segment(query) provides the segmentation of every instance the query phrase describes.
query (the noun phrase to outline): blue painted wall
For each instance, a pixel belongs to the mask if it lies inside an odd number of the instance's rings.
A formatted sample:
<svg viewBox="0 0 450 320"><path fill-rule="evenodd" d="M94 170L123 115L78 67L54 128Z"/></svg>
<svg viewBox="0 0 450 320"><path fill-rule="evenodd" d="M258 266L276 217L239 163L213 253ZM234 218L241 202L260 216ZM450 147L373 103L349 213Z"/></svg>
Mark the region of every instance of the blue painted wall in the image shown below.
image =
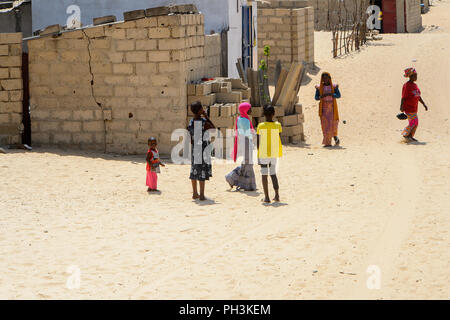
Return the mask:
<svg viewBox="0 0 450 320"><path fill-rule="evenodd" d="M196 4L198 9L205 15L205 33L209 34L213 31L218 32L228 28L229 20L228 0L32 0L32 21L33 31L45 28L47 26L55 24L66 25L67 18L71 15L65 13L69 5L78 5L81 10L81 21L84 26L91 25L94 17L99 17L109 15L115 15L118 21L123 19L123 12L132 10L143 9L171 4L179 4L192 3Z"/></svg>

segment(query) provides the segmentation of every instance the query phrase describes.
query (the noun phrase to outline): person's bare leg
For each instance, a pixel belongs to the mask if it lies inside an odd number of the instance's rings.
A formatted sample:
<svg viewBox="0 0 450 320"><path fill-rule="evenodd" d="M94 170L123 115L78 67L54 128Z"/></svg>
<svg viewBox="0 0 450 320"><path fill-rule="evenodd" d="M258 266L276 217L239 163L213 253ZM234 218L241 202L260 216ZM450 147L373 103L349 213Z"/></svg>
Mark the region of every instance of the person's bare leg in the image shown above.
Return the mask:
<svg viewBox="0 0 450 320"><path fill-rule="evenodd" d="M263 175L262 177L262 181L264 192L265 197L264 200L265 203L269 203L271 202L269 197L268 186L268 177L267 175Z"/></svg>
<svg viewBox="0 0 450 320"><path fill-rule="evenodd" d="M191 180L193 190L193 194L192 198L194 199L198 199L199 197L199 195L197 189L197 180Z"/></svg>
<svg viewBox="0 0 450 320"><path fill-rule="evenodd" d="M273 200L276 202L280 202L279 192L279 188L278 179L276 175L271 175L271 178L275 193L275 198Z"/></svg>
<svg viewBox="0 0 450 320"><path fill-rule="evenodd" d="M205 181L199 181L200 187L200 195L199 199L202 201L206 200L205 193Z"/></svg>

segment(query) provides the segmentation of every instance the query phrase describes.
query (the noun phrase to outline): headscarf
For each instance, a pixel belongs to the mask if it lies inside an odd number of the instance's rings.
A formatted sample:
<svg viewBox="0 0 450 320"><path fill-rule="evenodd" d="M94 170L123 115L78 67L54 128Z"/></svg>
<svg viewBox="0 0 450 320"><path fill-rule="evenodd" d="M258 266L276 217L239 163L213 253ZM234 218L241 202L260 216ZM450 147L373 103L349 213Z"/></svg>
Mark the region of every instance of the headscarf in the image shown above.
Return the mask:
<svg viewBox="0 0 450 320"><path fill-rule="evenodd" d="M330 73L326 72L324 72L321 77L320 87L319 88L320 94L322 97L324 90L324 84L322 80L323 76L327 74L330 79L330 84L332 92L333 95L335 92L335 85L333 85L332 79ZM333 107L334 113L333 111L334 116L334 120L339 120L339 115L338 111L337 102L335 98L333 96ZM323 104L322 98L319 105L319 115L320 117L322 116Z"/></svg>
<svg viewBox="0 0 450 320"><path fill-rule="evenodd" d="M415 68L412 67L410 68L405 69L404 73L404 77L407 78L411 77L412 75L417 74L417 72Z"/></svg>
<svg viewBox="0 0 450 320"><path fill-rule="evenodd" d="M251 105L248 103L243 103L239 105L239 109L240 117L245 118L249 120L252 132L254 131L254 128L251 120L248 115L248 111L251 109ZM237 159L238 147L238 129L237 125L239 118L238 116L235 123L235 137L233 153L232 155L235 163Z"/></svg>

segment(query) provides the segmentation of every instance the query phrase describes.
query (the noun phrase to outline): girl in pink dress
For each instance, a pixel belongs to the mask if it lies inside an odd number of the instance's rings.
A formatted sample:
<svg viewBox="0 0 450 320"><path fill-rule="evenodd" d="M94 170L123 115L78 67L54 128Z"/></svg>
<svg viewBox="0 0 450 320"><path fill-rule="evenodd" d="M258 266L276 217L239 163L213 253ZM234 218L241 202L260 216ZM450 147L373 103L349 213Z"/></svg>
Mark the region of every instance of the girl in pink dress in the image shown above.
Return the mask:
<svg viewBox="0 0 450 320"><path fill-rule="evenodd" d="M148 144L149 148L147 154L146 160L147 164L146 168L147 174L146 180L146 184L148 188L147 192L157 192L157 181L158 179L157 174L160 173L160 166L165 167L164 163L161 163L159 153L157 149L157 142L156 138L152 137L148 139Z"/></svg>

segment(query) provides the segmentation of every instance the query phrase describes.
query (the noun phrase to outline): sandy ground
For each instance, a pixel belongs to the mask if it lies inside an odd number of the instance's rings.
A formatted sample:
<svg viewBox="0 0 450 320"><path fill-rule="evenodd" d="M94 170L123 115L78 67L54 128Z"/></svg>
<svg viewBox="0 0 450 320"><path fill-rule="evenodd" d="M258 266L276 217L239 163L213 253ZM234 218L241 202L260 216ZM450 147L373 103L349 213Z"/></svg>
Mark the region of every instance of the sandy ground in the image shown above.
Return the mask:
<svg viewBox="0 0 450 320"><path fill-rule="evenodd" d="M310 74L311 81L301 89L300 99L305 108L307 145L286 147L279 174L282 201L280 205L262 206L260 192L250 193L228 192L223 176L234 167L230 164L214 166L214 178L207 186L207 195L211 200L202 204L190 200L189 166L169 165L160 176L161 195L147 195L145 187L145 164L141 157L127 157L56 150L35 149L32 153L10 152L0 156L0 175L4 178L0 188L0 298L5 299L92 299L96 298L139 299L350 299L447 299L450 295L449 249L450 161L449 118L450 84L450 0L438 3L424 18L425 31L419 34L384 35L383 40L371 43L361 52L335 60L331 58L330 35L317 32L316 45L317 74ZM313 90L321 71L329 71L340 85L343 96L340 102L341 119L347 121L339 127L343 148L326 150L321 147L321 132ZM403 144L400 134L405 124L395 118L399 107L403 68L414 65L419 71L419 85L431 111L420 113L419 144ZM68 273L71 267L80 268L80 288L66 287L76 275ZM367 286L367 282L377 284L377 270L380 287Z"/></svg>

